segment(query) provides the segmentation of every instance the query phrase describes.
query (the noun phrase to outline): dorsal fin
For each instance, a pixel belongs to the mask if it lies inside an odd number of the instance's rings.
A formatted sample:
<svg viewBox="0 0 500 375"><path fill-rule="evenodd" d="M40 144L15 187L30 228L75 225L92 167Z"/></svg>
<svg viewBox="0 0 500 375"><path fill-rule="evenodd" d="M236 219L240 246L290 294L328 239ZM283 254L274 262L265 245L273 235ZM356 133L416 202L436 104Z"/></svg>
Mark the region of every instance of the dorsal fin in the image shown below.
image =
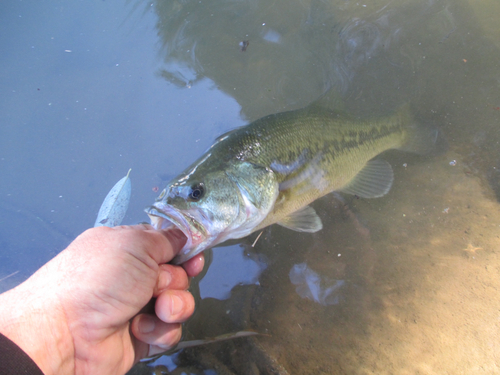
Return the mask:
<svg viewBox="0 0 500 375"><path fill-rule="evenodd" d="M240 126L231 130L228 131L218 136L214 141L214 145L218 143L228 137L232 134L238 131L242 128L246 126L245 124L244 126Z"/></svg>

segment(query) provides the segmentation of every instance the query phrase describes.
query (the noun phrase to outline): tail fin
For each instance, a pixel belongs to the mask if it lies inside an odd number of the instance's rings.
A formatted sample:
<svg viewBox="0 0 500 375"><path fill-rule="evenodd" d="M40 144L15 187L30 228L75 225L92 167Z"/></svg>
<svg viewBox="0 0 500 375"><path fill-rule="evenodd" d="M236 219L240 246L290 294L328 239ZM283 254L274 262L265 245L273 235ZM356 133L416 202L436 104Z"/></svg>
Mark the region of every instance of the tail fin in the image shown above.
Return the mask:
<svg viewBox="0 0 500 375"><path fill-rule="evenodd" d="M406 123L410 124L408 125L403 144L399 149L405 151L423 155L431 153L435 148L439 133L437 127L428 126L421 124L412 117L409 104L405 104L399 111L401 116L407 117Z"/></svg>

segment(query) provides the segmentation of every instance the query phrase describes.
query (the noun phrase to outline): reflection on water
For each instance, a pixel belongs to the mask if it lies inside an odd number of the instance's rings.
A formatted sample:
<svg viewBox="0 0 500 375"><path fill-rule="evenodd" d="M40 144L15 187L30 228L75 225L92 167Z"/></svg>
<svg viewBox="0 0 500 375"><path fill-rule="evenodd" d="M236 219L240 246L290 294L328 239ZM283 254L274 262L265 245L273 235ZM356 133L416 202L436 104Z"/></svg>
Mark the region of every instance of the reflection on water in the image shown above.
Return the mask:
<svg viewBox="0 0 500 375"><path fill-rule="evenodd" d="M392 191L384 198L372 200L335 196L324 197L312 204L324 222L324 230L314 234L298 234L272 225L252 247L256 234L240 243L266 261L267 269L240 258L241 247L214 248L214 258L225 258L200 281L201 297L194 317L186 325L186 339L212 336L248 328L269 335L186 350L175 356L173 373L251 374L386 373L470 373L499 371L498 316L498 254L500 219L496 197L500 196L498 154L499 131L498 74L499 49L487 38L498 36L498 28L489 23L485 34L474 14L493 4L482 3L482 8L473 8L464 1L372 1L368 3L348 1L205 1L154 2L164 59L161 76L178 85L190 87L205 76L238 101L244 116L251 121L264 115L306 106L319 98L324 106L337 107L361 117L387 113L409 101L420 121L440 128L440 140L435 155L424 157L390 151L383 156L392 164L396 176ZM242 273L252 263L251 275ZM228 285L234 285L229 297ZM213 292L204 292L207 284Z"/></svg>
<svg viewBox="0 0 500 375"><path fill-rule="evenodd" d="M306 263L301 263L293 266L289 274L290 282L296 286L296 291L301 298L306 298L322 305L335 305L339 303L341 299L340 291L345 282L344 280L333 280L326 276L322 277L317 273L308 267Z"/></svg>
<svg viewBox="0 0 500 375"><path fill-rule="evenodd" d="M456 30L456 20L447 1L416 2L410 1L394 3L387 1L372 1L368 4L349 1L325 2L313 0L292 2L283 0L265 1L233 1L221 3L211 0L201 1L154 2L159 19L158 27L166 63L162 74L171 81L181 85L189 85L203 77L210 77L220 89L234 97L242 106L242 112L250 121L267 114L304 107L329 89L341 92L350 100L346 105L360 112L369 113L376 111L386 112L423 93L421 71L431 54L442 55L447 46L442 46ZM250 42L244 53L239 46L243 41Z"/></svg>
<svg viewBox="0 0 500 375"><path fill-rule="evenodd" d="M234 246L220 247L212 255L211 262L203 279L199 283L199 292L201 298L215 298L219 300L224 300L230 297L232 288L238 285L258 284L258 280L261 273L266 267L266 263L257 256L249 256L245 254L245 250L242 246L232 245Z"/></svg>

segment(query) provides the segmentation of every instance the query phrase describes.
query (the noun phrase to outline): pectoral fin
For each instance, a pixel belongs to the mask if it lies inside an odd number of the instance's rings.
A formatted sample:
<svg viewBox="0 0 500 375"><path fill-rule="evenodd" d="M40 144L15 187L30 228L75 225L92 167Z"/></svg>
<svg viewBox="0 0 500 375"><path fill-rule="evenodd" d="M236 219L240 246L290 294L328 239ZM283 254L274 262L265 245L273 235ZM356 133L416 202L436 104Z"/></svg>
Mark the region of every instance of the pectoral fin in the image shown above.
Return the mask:
<svg viewBox="0 0 500 375"><path fill-rule="evenodd" d="M307 206L289 215L281 220L276 224L278 224L289 229L300 232L306 232L313 233L318 231L323 228L322 221L316 213L314 209L308 206Z"/></svg>
<svg viewBox="0 0 500 375"><path fill-rule="evenodd" d="M376 198L387 194L391 187L394 179L392 168L388 162L379 159L368 161L364 168L360 171L348 185L340 191L346 193L356 195L362 198Z"/></svg>

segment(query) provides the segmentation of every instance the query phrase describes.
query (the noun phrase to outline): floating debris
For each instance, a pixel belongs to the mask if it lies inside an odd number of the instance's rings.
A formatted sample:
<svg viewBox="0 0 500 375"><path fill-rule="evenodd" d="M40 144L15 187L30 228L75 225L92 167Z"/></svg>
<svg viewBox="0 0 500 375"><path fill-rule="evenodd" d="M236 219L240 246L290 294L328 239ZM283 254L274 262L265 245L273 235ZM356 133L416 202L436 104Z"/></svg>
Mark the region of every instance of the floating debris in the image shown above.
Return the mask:
<svg viewBox="0 0 500 375"><path fill-rule="evenodd" d="M256 244L258 240L261 236L263 232L264 231L261 231L251 246L252 248L255 247L255 243Z"/></svg>
<svg viewBox="0 0 500 375"><path fill-rule="evenodd" d="M240 49L243 52L245 52L247 49L249 45L249 41L248 40L244 40L239 43Z"/></svg>
<svg viewBox="0 0 500 375"><path fill-rule="evenodd" d="M261 335L268 336L268 335L249 330L244 330L242 331L234 332L220 335L216 337L209 338L196 340L184 341L179 342L176 346L170 349L163 352L154 354L145 358L140 361L145 362L157 359L162 356L168 354L173 353L182 349L190 348L223 341L230 340L237 338L257 335Z"/></svg>
<svg viewBox="0 0 500 375"><path fill-rule="evenodd" d="M20 270L16 271L0 279L0 283L1 282L15 275L19 272L19 271Z"/></svg>
<svg viewBox="0 0 500 375"><path fill-rule="evenodd" d="M129 169L127 175L116 183L104 200L99 211L94 227L105 226L112 227L120 225L127 211L131 194L131 182L129 176L131 169Z"/></svg>

